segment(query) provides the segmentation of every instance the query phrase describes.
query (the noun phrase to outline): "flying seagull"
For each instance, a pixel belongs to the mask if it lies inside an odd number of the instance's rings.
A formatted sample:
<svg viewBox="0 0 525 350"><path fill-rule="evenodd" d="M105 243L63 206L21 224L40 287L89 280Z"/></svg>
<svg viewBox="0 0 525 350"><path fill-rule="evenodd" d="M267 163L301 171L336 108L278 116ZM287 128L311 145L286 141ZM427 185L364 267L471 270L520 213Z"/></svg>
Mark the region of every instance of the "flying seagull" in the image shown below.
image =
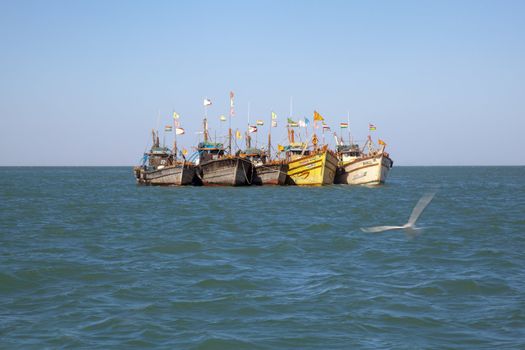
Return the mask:
<svg viewBox="0 0 525 350"><path fill-rule="evenodd" d="M409 233L413 233L419 229L415 227L416 221L431 201L435 194L436 193L430 193L422 196L414 208L409 218L407 223L401 226L378 226L366 228L360 228L364 232L374 233L381 232L391 230L396 230L403 229Z"/></svg>

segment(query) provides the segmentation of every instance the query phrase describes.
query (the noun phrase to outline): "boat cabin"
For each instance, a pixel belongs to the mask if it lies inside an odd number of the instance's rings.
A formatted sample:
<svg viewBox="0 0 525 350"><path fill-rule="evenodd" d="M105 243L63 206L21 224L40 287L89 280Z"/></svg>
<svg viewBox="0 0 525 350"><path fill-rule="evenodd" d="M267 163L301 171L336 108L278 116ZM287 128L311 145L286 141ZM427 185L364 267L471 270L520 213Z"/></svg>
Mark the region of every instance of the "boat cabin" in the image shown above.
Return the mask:
<svg viewBox="0 0 525 350"><path fill-rule="evenodd" d="M147 159L148 167L151 168L160 169L173 163L173 155L170 149L166 147L153 146L148 153L144 153L144 165Z"/></svg>
<svg viewBox="0 0 525 350"><path fill-rule="evenodd" d="M145 153L143 159L142 163L142 167L145 168L161 169L166 166L173 165L173 153L169 148L164 146L160 146L158 131L152 130L152 146L149 152Z"/></svg>
<svg viewBox="0 0 525 350"><path fill-rule="evenodd" d="M256 166L262 165L267 163L268 159L266 152L260 149L254 148L248 148L243 152L238 152L238 156L248 159Z"/></svg>
<svg viewBox="0 0 525 350"><path fill-rule="evenodd" d="M308 149L308 145L305 143L290 143L289 145L285 147L286 157L287 161L291 161L311 154L311 150Z"/></svg>
<svg viewBox="0 0 525 350"><path fill-rule="evenodd" d="M338 145L336 149L339 160L343 162L348 162L362 157L362 152L357 144L352 144L350 145Z"/></svg>
<svg viewBox="0 0 525 350"><path fill-rule="evenodd" d="M205 162L207 161L219 159L223 157L225 153L224 147L222 143L200 142L198 145L197 150L199 153L199 163Z"/></svg>

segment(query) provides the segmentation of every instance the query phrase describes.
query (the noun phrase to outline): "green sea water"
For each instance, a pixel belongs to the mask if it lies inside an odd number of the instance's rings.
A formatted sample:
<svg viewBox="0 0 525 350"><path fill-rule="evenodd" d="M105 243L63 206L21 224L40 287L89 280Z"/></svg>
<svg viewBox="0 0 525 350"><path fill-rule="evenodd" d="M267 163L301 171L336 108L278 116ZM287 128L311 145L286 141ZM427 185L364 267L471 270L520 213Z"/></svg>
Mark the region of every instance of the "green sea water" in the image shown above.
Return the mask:
<svg viewBox="0 0 525 350"><path fill-rule="evenodd" d="M130 168L30 168L0 168L0 349L108 349L112 348L211 349L525 349L525 167L394 167L386 185L374 188L337 185L313 188L283 187L212 188L198 187L137 187ZM438 192L417 223L425 230L414 238L399 230L373 234L361 232L360 227L404 224L421 195L430 190Z"/></svg>

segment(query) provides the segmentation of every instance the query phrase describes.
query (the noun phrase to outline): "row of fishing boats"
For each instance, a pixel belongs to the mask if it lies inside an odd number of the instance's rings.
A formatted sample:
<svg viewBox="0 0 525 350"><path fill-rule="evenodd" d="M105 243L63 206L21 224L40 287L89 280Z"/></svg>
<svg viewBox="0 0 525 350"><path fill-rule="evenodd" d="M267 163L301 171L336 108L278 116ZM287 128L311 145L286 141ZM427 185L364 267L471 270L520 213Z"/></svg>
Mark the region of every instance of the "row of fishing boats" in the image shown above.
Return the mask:
<svg viewBox="0 0 525 350"><path fill-rule="evenodd" d="M204 122L203 141L198 143L194 153L188 157L178 151L175 142L172 149L160 145L158 132L152 131L152 147L144 156L141 165L134 167L134 173L138 184L182 186L187 185L222 186L281 185L318 186L336 184L363 185L378 185L384 183L393 164L389 154L385 151L386 144L380 140L378 145L374 144L370 135L362 147L354 143L346 143L335 135L336 145L335 149L331 149L325 144L319 144L317 136L314 134L309 142L296 142L293 128L288 128L288 146L279 146L276 158L271 156L270 136L267 149L251 147L250 138L247 133L246 149L231 153L231 128L230 130L230 146L209 140L206 118Z"/></svg>

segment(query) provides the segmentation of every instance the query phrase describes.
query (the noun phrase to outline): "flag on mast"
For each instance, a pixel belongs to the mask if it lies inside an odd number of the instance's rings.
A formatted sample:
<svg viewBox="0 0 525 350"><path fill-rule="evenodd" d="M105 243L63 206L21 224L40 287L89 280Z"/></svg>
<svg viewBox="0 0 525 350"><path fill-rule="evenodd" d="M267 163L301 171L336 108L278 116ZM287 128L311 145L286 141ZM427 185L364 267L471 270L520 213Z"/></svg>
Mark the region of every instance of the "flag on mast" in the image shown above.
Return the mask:
<svg viewBox="0 0 525 350"><path fill-rule="evenodd" d="M272 127L277 127L277 121L276 120L272 120Z"/></svg>
<svg viewBox="0 0 525 350"><path fill-rule="evenodd" d="M212 101L210 99L206 98L207 99L204 99L203 103L204 107L208 107L208 106L212 105Z"/></svg>
<svg viewBox="0 0 525 350"><path fill-rule="evenodd" d="M369 123L369 131L374 131L376 130L376 126L373 124Z"/></svg>
<svg viewBox="0 0 525 350"><path fill-rule="evenodd" d="M324 118L316 111L314 111L314 121L324 121Z"/></svg>
<svg viewBox="0 0 525 350"><path fill-rule="evenodd" d="M276 113L272 111L271 114L271 118L272 120L276 120L277 118L277 114Z"/></svg>
<svg viewBox="0 0 525 350"><path fill-rule="evenodd" d="M228 119L223 115L220 116L220 121L225 121Z"/></svg>
<svg viewBox="0 0 525 350"><path fill-rule="evenodd" d="M171 132L172 130L172 126L170 125L166 125L164 130L166 131L164 132Z"/></svg>
<svg viewBox="0 0 525 350"><path fill-rule="evenodd" d="M257 132L257 126L250 126L249 129L249 133L252 133Z"/></svg>
<svg viewBox="0 0 525 350"><path fill-rule="evenodd" d="M174 119L176 120L180 118L179 114L175 112L173 112L173 119Z"/></svg>
<svg viewBox="0 0 525 350"><path fill-rule="evenodd" d="M264 125L264 121L262 120L256 120L256 124L260 126L263 126Z"/></svg>
<svg viewBox="0 0 525 350"><path fill-rule="evenodd" d="M340 128L348 128L348 123L344 122L341 122L340 124Z"/></svg>
<svg viewBox="0 0 525 350"><path fill-rule="evenodd" d="M234 109L234 92L232 91L230 91L230 115L232 118L235 114Z"/></svg>
<svg viewBox="0 0 525 350"><path fill-rule="evenodd" d="M177 127L176 130L176 135L180 135L185 134L185 130L183 128Z"/></svg>

